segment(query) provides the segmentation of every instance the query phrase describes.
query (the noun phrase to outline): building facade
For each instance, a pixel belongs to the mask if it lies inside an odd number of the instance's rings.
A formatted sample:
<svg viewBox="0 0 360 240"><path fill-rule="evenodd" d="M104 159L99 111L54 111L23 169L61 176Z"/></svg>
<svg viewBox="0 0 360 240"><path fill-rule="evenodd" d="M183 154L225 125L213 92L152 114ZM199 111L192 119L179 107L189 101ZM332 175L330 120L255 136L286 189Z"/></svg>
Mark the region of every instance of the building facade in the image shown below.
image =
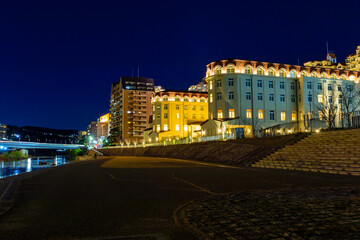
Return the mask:
<svg viewBox="0 0 360 240"><path fill-rule="evenodd" d="M151 127L144 131L146 143L169 140L189 139L199 137L201 136L201 123L208 119L208 110L207 93L199 92L185 91L167 90L167 91L156 93L152 101L152 113L153 111Z"/></svg>
<svg viewBox="0 0 360 240"><path fill-rule="evenodd" d="M89 125L87 129L88 135L89 135L96 139L100 139L101 138L103 140L107 138L109 134L109 113L102 116L96 121L92 121Z"/></svg>
<svg viewBox="0 0 360 240"><path fill-rule="evenodd" d="M209 121L201 126L206 136L228 133L234 134L237 129L247 135L257 135L262 131L277 131L283 133L288 133L307 130L313 127L318 128L322 127L321 119L323 117L319 111L319 105L326 101L339 101L339 86L345 87L349 84L358 84L360 79L360 72L338 69L273 63L233 59L214 62L208 64L205 79L208 84L209 102ZM219 120L221 120L221 129L212 129L219 126ZM311 127L308 123L311 118Z"/></svg>
<svg viewBox="0 0 360 240"><path fill-rule="evenodd" d="M360 71L360 44L357 48L355 53L348 56L345 61L347 70Z"/></svg>
<svg viewBox="0 0 360 240"><path fill-rule="evenodd" d="M149 120L152 114L151 98L152 98L155 92L154 87L154 80L152 79L140 77L121 77L119 81L112 84L110 104L110 142L113 144L118 144L125 141L139 142L143 140L143 130L149 127Z"/></svg>
<svg viewBox="0 0 360 240"><path fill-rule="evenodd" d="M3 124L0 124L0 140L3 139L7 138L7 125Z"/></svg>
<svg viewBox="0 0 360 240"><path fill-rule="evenodd" d="M208 85L204 79L202 81L195 85L190 86L188 90L188 91L203 92L208 92Z"/></svg>

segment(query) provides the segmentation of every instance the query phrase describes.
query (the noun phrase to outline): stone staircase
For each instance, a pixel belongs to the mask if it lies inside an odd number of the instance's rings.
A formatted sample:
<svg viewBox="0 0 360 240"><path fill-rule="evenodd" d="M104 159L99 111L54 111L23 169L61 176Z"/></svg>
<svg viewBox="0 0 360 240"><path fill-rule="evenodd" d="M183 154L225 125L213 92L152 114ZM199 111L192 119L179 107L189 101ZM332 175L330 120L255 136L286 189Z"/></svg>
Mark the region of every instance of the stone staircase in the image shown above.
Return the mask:
<svg viewBox="0 0 360 240"><path fill-rule="evenodd" d="M274 168L292 170L310 171L315 172L338 174L355 175L360 176L360 129L351 129L349 130L342 130L314 133L292 145L288 145L267 156L261 160L251 165L254 167L267 168Z"/></svg>

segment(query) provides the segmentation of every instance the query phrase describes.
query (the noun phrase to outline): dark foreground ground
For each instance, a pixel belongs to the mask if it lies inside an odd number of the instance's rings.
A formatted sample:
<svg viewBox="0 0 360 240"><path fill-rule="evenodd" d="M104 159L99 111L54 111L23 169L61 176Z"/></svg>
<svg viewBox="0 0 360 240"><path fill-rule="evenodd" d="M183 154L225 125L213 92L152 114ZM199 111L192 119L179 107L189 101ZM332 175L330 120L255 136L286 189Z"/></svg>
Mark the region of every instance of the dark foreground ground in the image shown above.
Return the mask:
<svg viewBox="0 0 360 240"><path fill-rule="evenodd" d="M0 216L0 239L180 239L193 239L209 237L215 239L322 239L326 236L336 239L356 239L359 228L359 177L339 176L301 172L296 172L266 169L223 167L181 160L138 157L107 157L107 158L71 164L45 170L40 170L26 178L23 176L15 192L14 203L11 209ZM340 232L333 229L340 226L345 230ZM5 186L5 179L0 181Z"/></svg>

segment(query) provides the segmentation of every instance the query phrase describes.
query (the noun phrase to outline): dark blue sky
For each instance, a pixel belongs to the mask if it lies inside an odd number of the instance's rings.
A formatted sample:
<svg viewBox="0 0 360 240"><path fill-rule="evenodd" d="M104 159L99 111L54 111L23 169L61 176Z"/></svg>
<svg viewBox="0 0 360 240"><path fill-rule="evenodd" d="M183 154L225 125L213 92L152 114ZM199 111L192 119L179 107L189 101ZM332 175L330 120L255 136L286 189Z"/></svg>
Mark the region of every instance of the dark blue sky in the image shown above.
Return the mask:
<svg viewBox="0 0 360 240"><path fill-rule="evenodd" d="M138 65L141 76L154 78L156 85L161 85L168 89L187 89L189 85L197 83L204 77L206 64L219 59L234 58L296 64L299 57L301 65L304 61L326 58L326 41L342 62L347 55L354 52L357 45L360 45L360 1L333 0L323 1L195 1L68 1L23 1L9 0L0 2L0 123L70 129L86 129L87 124L108 111L111 83L118 80L120 76L131 76L133 68L136 75Z"/></svg>

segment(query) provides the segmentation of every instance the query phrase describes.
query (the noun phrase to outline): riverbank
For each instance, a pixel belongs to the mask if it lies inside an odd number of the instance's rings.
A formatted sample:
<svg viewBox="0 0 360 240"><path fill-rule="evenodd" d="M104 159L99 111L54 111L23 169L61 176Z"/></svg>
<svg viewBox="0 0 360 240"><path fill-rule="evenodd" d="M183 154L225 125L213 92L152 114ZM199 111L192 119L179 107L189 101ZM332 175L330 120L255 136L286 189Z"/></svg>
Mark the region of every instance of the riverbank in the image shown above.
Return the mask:
<svg viewBox="0 0 360 240"><path fill-rule="evenodd" d="M296 142L308 135L304 134L297 134L295 135L289 135L263 138L243 139L224 141L218 141L198 143L178 145L173 145L150 147L126 148L108 148L98 149L106 156L140 156L159 157L183 159L194 160L205 162L210 162L241 166L248 166L271 153L285 146Z"/></svg>

